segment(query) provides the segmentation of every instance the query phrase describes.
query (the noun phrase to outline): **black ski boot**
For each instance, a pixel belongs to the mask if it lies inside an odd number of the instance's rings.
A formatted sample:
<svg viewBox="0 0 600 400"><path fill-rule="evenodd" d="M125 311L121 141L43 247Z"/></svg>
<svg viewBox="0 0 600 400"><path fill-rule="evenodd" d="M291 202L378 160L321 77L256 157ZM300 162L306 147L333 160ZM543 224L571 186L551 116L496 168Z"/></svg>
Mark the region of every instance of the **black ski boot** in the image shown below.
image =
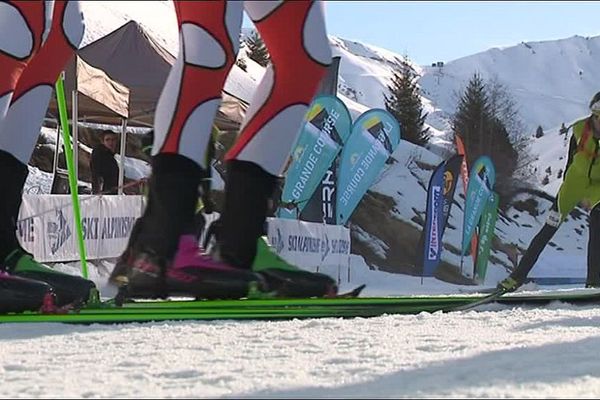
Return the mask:
<svg viewBox="0 0 600 400"><path fill-rule="evenodd" d="M49 267L34 260L32 255L22 249L16 236L16 223L22 201L22 192L28 172L27 166L23 164L10 154L0 150L0 186L4 192L0 198L0 264L2 269L12 275L44 282L49 284L53 289L56 295L56 303L60 306L77 302L84 303L98 298L98 292L93 282L80 277L62 273L54 270Z"/></svg>
<svg viewBox="0 0 600 400"><path fill-rule="evenodd" d="M256 164L244 161L232 160L227 163L227 176L224 211L221 218L222 226L219 233L217 254L219 258L232 265L254 271L264 277L270 291L279 297L314 297L333 296L338 292L335 280L327 275L302 270L285 262L274 254L267 254L273 251L259 239L264 235L268 202L273 193L278 178L269 174ZM257 245L261 246L261 253L257 260Z"/></svg>
<svg viewBox="0 0 600 400"><path fill-rule="evenodd" d="M99 294L94 282L81 277L56 271L49 267L36 261L31 255L19 247L16 249L5 259L4 264L11 275L38 281L44 282L51 286L56 296L56 306L75 305L81 305L99 301Z"/></svg>
<svg viewBox="0 0 600 400"><path fill-rule="evenodd" d="M15 313L27 311L37 311L41 309L48 297L53 295L52 288L46 283L34 280L12 276L5 273L0 273L0 313Z"/></svg>
<svg viewBox="0 0 600 400"><path fill-rule="evenodd" d="M170 296L190 296L209 299L226 299L247 297L249 293L262 288L261 277L249 270L241 270L213 260L200 251L196 237L193 233L193 222L198 196L198 186L205 173L195 162L183 156L172 154L160 154L153 158L153 173L150 179L148 205L142 217L136 222L135 235L131 237L128 247L121 258L121 262L111 277L111 282L127 285L127 296L134 298L164 298Z"/></svg>
<svg viewBox="0 0 600 400"><path fill-rule="evenodd" d="M330 276L322 273L307 271L291 264L278 255L268 241L268 237L264 236L257 241L257 255L253 264L253 271L263 274L267 282L267 286L276 287L277 296L290 298L301 297L332 297L336 295L338 287Z"/></svg>

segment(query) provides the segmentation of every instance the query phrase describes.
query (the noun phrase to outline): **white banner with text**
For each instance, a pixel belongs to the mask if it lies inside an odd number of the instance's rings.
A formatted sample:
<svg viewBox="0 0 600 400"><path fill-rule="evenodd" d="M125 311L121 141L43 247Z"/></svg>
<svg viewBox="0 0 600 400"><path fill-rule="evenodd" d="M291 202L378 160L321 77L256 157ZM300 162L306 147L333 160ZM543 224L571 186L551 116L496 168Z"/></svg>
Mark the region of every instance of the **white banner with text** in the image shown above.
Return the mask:
<svg viewBox="0 0 600 400"><path fill-rule="evenodd" d="M71 195L24 195L17 226L17 234L23 248L30 252L39 262L58 262L75 261L80 259ZM144 196L80 195L80 203L83 235L88 259L117 258L125 248L134 223L143 211L145 201Z"/></svg>
<svg viewBox="0 0 600 400"><path fill-rule="evenodd" d="M348 265L350 252L350 230L342 225L332 225L279 218L268 218L268 232L269 240L277 254L289 262L304 269L312 271L319 267L339 267Z"/></svg>

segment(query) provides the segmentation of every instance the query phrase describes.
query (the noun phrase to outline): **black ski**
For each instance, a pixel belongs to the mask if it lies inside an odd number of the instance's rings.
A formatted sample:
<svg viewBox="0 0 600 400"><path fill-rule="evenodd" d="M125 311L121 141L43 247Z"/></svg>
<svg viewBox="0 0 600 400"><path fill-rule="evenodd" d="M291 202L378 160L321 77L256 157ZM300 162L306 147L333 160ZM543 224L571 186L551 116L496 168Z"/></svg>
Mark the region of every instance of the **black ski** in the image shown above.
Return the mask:
<svg viewBox="0 0 600 400"><path fill-rule="evenodd" d="M446 312L461 311L465 311L470 310L479 306L494 302L496 300L506 293L506 290L502 289L496 289L495 291L483 297L478 300L462 305L451 307L445 310Z"/></svg>
<svg viewBox="0 0 600 400"><path fill-rule="evenodd" d="M136 302L136 299L130 297L128 293L127 286L127 285L120 286L117 295L113 299L103 302L103 305L108 306L115 306L120 307L127 303L132 303ZM363 284L349 291L343 293L339 293L333 296L327 297L323 298L335 299L350 298L355 298L359 297L362 291L366 286L366 284Z"/></svg>
<svg viewBox="0 0 600 400"><path fill-rule="evenodd" d="M354 298L359 297L362 291L366 286L366 284L363 284L347 292L338 294L333 298Z"/></svg>
<svg viewBox="0 0 600 400"><path fill-rule="evenodd" d="M468 294L490 294L496 291L498 287L488 287L490 288L470 289L465 289L459 288L459 292L461 293Z"/></svg>

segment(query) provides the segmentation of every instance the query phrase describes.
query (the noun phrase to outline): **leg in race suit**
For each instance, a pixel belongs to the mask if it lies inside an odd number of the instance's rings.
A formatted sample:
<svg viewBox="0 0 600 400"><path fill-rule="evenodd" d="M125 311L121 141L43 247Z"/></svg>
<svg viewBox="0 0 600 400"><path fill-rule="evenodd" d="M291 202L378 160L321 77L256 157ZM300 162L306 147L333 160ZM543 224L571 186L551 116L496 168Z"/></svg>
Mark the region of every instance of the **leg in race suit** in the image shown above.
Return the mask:
<svg viewBox="0 0 600 400"><path fill-rule="evenodd" d="M28 164L43 122L56 79L76 50L83 36L84 27L78 1L10 1L0 3L0 70L4 71L0 78L0 186L3 191L0 201L0 268L3 272L0 278L0 292L13 290L15 302L23 299L23 309L31 309L35 297L41 295L47 287L52 289L59 305L77 302L84 302L96 294L94 283L83 278L61 273L39 263L22 248L16 236L16 228L24 185L28 174ZM29 295L17 296L15 292L21 289L27 290Z"/></svg>
<svg viewBox="0 0 600 400"><path fill-rule="evenodd" d="M252 270L264 228L268 200L298 132L306 110L331 59L324 23L322 4L317 1L219 1L203 2L175 1L180 36L180 52L167 80L159 101L155 117L153 154L148 207L136 224L137 235L128 248L129 262L125 279L133 296L166 296L180 293L206 298L244 298L253 290L276 292L282 296L320 296L335 293L337 289L334 280L325 275L308 273L294 268L262 268L260 272ZM227 174L224 206L217 254L209 256L200 251L195 234L189 231L189 222L193 220L200 182L207 174L206 150L214 118L218 109L225 80L235 61L239 45L239 35L244 9L255 24L270 52L271 62L258 86L236 142L226 157Z"/></svg>

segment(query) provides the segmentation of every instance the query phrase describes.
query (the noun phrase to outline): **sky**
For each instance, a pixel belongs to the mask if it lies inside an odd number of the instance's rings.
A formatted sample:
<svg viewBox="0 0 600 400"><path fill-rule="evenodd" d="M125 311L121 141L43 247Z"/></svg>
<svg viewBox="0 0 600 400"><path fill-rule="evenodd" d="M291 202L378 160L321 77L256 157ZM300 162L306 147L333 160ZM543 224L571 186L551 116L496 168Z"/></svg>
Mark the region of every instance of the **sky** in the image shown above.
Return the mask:
<svg viewBox="0 0 600 400"><path fill-rule="evenodd" d="M405 55L418 64L427 65L437 61L449 61L497 47L512 46L524 41L540 41L567 38L577 34L581 36L600 36L600 2L588 1L410 1L327 1L325 5L327 28L329 34L381 47ZM251 26L249 21L245 20L244 26Z"/></svg>

